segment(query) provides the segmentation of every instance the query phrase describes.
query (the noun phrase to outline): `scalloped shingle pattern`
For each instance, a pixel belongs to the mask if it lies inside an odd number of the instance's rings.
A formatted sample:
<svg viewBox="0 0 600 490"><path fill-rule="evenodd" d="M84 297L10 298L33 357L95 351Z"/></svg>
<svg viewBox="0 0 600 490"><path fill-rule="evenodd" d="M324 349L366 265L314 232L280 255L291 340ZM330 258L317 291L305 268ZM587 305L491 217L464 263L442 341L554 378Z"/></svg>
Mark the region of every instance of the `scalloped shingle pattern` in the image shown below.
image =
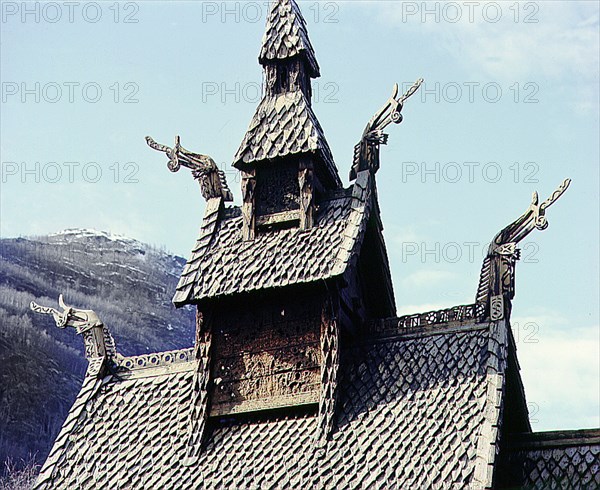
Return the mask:
<svg viewBox="0 0 600 490"><path fill-rule="evenodd" d="M584 445L568 447L531 449L526 451L520 451L510 457L514 466L522 467L522 488L529 490L556 489L571 489L600 488L600 445Z"/></svg>
<svg viewBox="0 0 600 490"><path fill-rule="evenodd" d="M343 273L354 256L354 252L361 242L370 208L368 177L366 171L354 184L351 194L321 203L317 215L317 225L307 230L296 228L259 232L252 241L244 241L242 237L242 218L236 209L232 218L224 216L214 225L214 211L210 212L203 225L196 245L182 273L173 301L177 305L206 298L262 289L316 281L336 276Z"/></svg>
<svg viewBox="0 0 600 490"><path fill-rule="evenodd" d="M319 155L328 167L328 171L339 181L338 173L334 163L332 154L322 129L313 110L301 91L294 91L272 96L266 96L259 104L253 117L243 140L234 158L234 166L267 160L271 160L302 153L313 153Z"/></svg>
<svg viewBox="0 0 600 490"><path fill-rule="evenodd" d="M268 18L259 58L261 64L268 60L285 60L297 56L304 56L311 68L311 76L314 78L319 76L319 69L314 50L309 40L306 23L295 0L281 0L274 2Z"/></svg>
<svg viewBox="0 0 600 490"><path fill-rule="evenodd" d="M486 413L495 412L495 404L487 397L490 366L494 364L490 349L490 329L479 328L472 331L395 339L380 339L346 351L339 409L332 438L322 449L316 444L317 416L312 414L279 416L275 413L260 420L237 418L211 419L208 442L196 465L182 466L191 400L193 370L105 383L79 413L62 448L55 448L57 459L54 475L39 483L39 488L161 488L165 489L196 488L474 488L479 442L488 435L482 433Z"/></svg>

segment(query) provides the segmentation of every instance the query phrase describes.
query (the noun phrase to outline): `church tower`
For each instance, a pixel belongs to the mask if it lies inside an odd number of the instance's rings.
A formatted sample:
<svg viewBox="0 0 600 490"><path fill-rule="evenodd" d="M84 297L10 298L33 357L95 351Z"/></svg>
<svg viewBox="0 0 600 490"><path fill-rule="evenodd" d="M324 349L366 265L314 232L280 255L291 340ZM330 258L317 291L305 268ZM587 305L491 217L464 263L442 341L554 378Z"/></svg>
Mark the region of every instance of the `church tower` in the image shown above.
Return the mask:
<svg viewBox="0 0 600 490"><path fill-rule="evenodd" d="M278 227L296 226L304 230L315 225L315 208L326 191L341 187L341 182L324 134L311 106L312 91L311 80L320 76L319 67L308 34L305 22L294 0L274 2L268 18L259 58L264 72L264 96L258 107L247 132L234 158L234 166L242 172L243 215L244 219L243 232L244 240L251 240L262 230Z"/></svg>
<svg viewBox="0 0 600 490"><path fill-rule="evenodd" d="M188 464L198 460L211 423L223 416L245 417L254 414L277 419L283 411L310 413L319 420L312 436L324 444L333 431L338 393L341 345L345 336L361 335L365 319L395 315L395 305L374 182L375 171L367 165L356 166L355 183L344 190L326 138L312 107L311 80L319 76L319 66L302 16L295 0L279 0L272 3L259 56L264 72L264 94L232 163L242 174L242 207L225 207L225 201L231 200L231 194L207 156L194 154L177 146L173 150L149 141L153 148L166 152L172 162L191 167L199 175L211 175L200 180L207 206L198 241L180 279L174 299L175 305L194 304L197 308L196 369L192 413L189 423Z"/></svg>

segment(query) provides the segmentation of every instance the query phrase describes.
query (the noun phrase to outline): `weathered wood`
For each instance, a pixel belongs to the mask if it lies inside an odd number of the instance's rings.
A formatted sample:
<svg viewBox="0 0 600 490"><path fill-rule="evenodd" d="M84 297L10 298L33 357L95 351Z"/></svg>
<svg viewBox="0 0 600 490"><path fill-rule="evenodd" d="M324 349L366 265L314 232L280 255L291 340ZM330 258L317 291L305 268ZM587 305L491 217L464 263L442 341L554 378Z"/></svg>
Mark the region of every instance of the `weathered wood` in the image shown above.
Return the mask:
<svg viewBox="0 0 600 490"><path fill-rule="evenodd" d="M398 98L398 84L394 84L392 94L383 106L371 119L365 128L360 142L354 147L354 154L353 163L350 174L350 180L356 179L358 173L364 170L369 170L373 173L377 172L379 168L379 150L381 144L387 144L388 135L382 131L393 122L397 124L401 123L403 119L401 112L405 101L416 92L423 82L423 79L419 79L412 85L406 93Z"/></svg>
<svg viewBox="0 0 600 490"><path fill-rule="evenodd" d="M318 439L322 442L326 441L332 433L334 428L335 413L338 395L338 381L340 362L340 333L338 317L339 307L339 299L336 291L324 302L321 318L321 393L319 406Z"/></svg>
<svg viewBox="0 0 600 490"><path fill-rule="evenodd" d="M223 306L215 316L214 353L212 374L214 385L211 407L211 416L268 409L299 404L315 403L319 402L321 361L320 338L320 295L299 294L293 298L271 297L244 302L245 309L239 301Z"/></svg>
<svg viewBox="0 0 600 490"><path fill-rule="evenodd" d="M244 240L250 240L254 239L255 233L255 199L256 177L256 173L254 169L250 169L242 172L242 207L243 225L242 234Z"/></svg>
<svg viewBox="0 0 600 490"><path fill-rule="evenodd" d="M298 163L296 159L286 159L280 162L258 165L256 171L255 212L257 216L265 216L300 209L299 196L300 192L298 180Z"/></svg>
<svg viewBox="0 0 600 490"><path fill-rule="evenodd" d="M206 429L206 425L210 409L210 397L209 386L211 378L212 334L212 327L210 322L204 322L203 313L198 309L196 315L196 339L194 352L197 364L192 386L193 392L192 410L191 410L188 424L189 434L186 447L187 449L184 465L192 465L197 461L202 449L202 445Z"/></svg>
<svg viewBox="0 0 600 490"><path fill-rule="evenodd" d="M233 201L233 195L227 185L225 173L219 168L214 160L210 156L191 152L180 145L180 137L176 135L175 145L171 148L156 142L150 136L146 136L146 141L149 146L154 149L165 153L169 159L167 166L171 172L177 172L182 165L190 169L194 178L199 182L202 195L207 201L213 198L222 198L226 201Z"/></svg>
<svg viewBox="0 0 600 490"><path fill-rule="evenodd" d="M62 293L58 299L59 307L64 311L59 311L54 308L41 306L32 301L30 304L30 309L35 312L52 315L58 328L62 328L71 327L75 328L78 334L82 335L84 341L85 355L88 360L92 359L101 358L107 359L112 362L121 357L117 352L115 342L109 330L102 322L97 314L92 310L86 310L65 305Z"/></svg>
<svg viewBox="0 0 600 490"><path fill-rule="evenodd" d="M476 295L476 302L484 304L489 311L491 307L490 302L492 297L501 295L504 299L503 309L510 310L510 302L513 298L515 293L515 273L516 263L520 257L520 251L517 247L519 242L531 233L534 229L545 230L548 225L545 215L546 209L559 199L570 185L570 179L565 179L552 194L548 199L540 204L537 192L533 193L531 204L521 216L500 231L491 242L481 269L480 278ZM493 312L496 319L500 314L497 308Z"/></svg>
<svg viewBox="0 0 600 490"><path fill-rule="evenodd" d="M314 223L314 207L313 203L314 199L314 191L313 187L314 173L312 161L309 157L304 156L300 158L298 178L300 193L300 228L304 230L311 228Z"/></svg>
<svg viewBox="0 0 600 490"><path fill-rule="evenodd" d="M450 308L422 313L397 317L381 319L369 322L367 326L367 330L379 334L391 334L398 333L403 334L407 331L419 331L430 326L448 324L456 325L467 323L472 329L472 323L475 322L484 324L485 309L481 303L457 306Z"/></svg>
<svg viewBox="0 0 600 490"><path fill-rule="evenodd" d="M208 171L203 182L208 200L200 235L179 283L175 304L195 303L198 307L195 348L127 358L117 365L116 376L103 376L112 347L93 312L65 308L64 312L48 309L61 326L72 325L89 340L91 357L82 390L43 468L36 488L259 488L433 488L505 488L498 481L504 472L497 464L511 433L531 432L513 339L508 324L509 299L514 292L515 245L532 226L546 227L543 211L562 191L499 234L484 265L478 298L491 299L491 318L483 302L397 318L378 205L375 173L379 167L379 147L388 139L382 130L392 122L400 122L403 101L418 89L418 82L400 99L396 89L387 104L370 121L356 150L353 169L356 179L350 189L343 189L327 143L310 104L310 78L319 74L302 15L294 0L273 1L260 58L265 70L266 91L233 164L242 171L243 208L223 208L224 193L210 157L188 152L177 145L172 149L148 141L169 156L171 171L187 163L198 171ZM526 448L551 449L545 457L514 465L520 471L529 468L544 480L532 486L510 481L509 487L545 488L557 482L576 488L598 481L598 447L577 448L583 444L599 444L600 433L525 436ZM205 456L201 454L208 427L215 428Z"/></svg>
<svg viewBox="0 0 600 490"><path fill-rule="evenodd" d="M293 221L300 220L301 212L298 210L293 210L291 211L285 211L277 213L261 216L256 216L256 227L262 227L280 223Z"/></svg>

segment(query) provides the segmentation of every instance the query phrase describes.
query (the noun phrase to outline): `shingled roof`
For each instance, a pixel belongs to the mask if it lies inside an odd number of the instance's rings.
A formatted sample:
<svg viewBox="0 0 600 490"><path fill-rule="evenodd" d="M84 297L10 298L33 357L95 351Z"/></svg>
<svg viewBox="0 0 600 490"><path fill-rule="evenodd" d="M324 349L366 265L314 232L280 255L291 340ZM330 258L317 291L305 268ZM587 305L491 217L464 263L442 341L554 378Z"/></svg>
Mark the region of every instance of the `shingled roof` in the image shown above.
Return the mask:
<svg viewBox="0 0 600 490"><path fill-rule="evenodd" d="M320 125L311 107L311 97L312 91L310 79L319 76L319 69L312 46L309 40L305 22L295 1L291 0L274 1L268 18L259 60L265 71L265 90L264 97L257 108L244 138L233 160L233 166L241 170L248 170L254 163L262 164L282 160L292 155L310 155L315 157L315 166L319 167L318 173L326 188L338 188L342 186L330 149Z"/></svg>
<svg viewBox="0 0 600 490"><path fill-rule="evenodd" d="M361 244L370 214L372 199L369 173L364 171L351 188L334 193L329 199L322 202L318 212L317 225L309 230L295 228L267 231L260 234L252 241L243 241L242 236L242 219L239 208L230 208L219 213L218 200L209 202L198 240L180 278L173 301L177 305L225 295L324 280L343 274Z"/></svg>
<svg viewBox="0 0 600 490"><path fill-rule="evenodd" d="M98 377L98 367L91 364L81 391L43 468L35 489L112 487L119 488L268 488L390 488L390 482L402 482L402 488L492 488L502 430L502 412L511 410L505 396L508 325L504 322L485 322L463 316L459 321L405 328L413 316L375 324L368 335L347 348L342 379L342 390L335 431L325 448L314 441L318 417L310 410L287 411L265 417L260 414L212 419L205 449L193 466L182 465L188 433L195 365L191 349L126 358L119 361L119 376ZM564 489L599 484L598 458L600 441L596 430L589 438L551 447L515 446L508 455L527 488L544 488L553 481ZM433 314L422 314L419 318L434 318ZM454 311L469 312L463 306Z"/></svg>
<svg viewBox="0 0 600 490"><path fill-rule="evenodd" d="M180 488L182 484L191 488L240 488L261 487L295 488L386 487L386 482L403 481L404 488L484 486L491 474L502 400L502 374L505 361L505 325L480 323L475 320L462 324L375 334L348 350L337 430L325 449L315 449L316 414L304 411L266 418L221 418L212 421L210 436L197 466L182 466L190 414L194 365L189 350L126 358L120 362L119 379L111 375L98 379L89 371L81 392L42 472L36 488L96 488L110 485L117 488Z"/></svg>
<svg viewBox="0 0 600 490"><path fill-rule="evenodd" d="M314 51L309 39L306 24L295 0L283 0L281 1L274 1L268 18L259 58L261 64L275 60L284 60L296 57L302 57L307 61L310 68L311 78L319 77L319 68Z"/></svg>
<svg viewBox="0 0 600 490"><path fill-rule="evenodd" d="M283 93L275 97L267 96L261 101L251 121L246 134L234 158L234 166L239 167L243 164L265 161L301 153L312 153L318 155L328 168L329 174L337 178L337 186L341 185L331 151L325 138L323 130L304 94L300 91Z"/></svg>
<svg viewBox="0 0 600 490"><path fill-rule="evenodd" d="M111 334L95 312L62 305L64 312L32 304L34 310L53 315L60 327L71 323L84 337L89 365L81 390L42 469L35 488L165 488L455 488L484 489L521 486L536 488L599 484L600 433L587 431L572 439L532 434L510 324L514 264L519 253L486 257L480 282L486 289L485 302L397 318L378 205L375 178L378 164L360 167L350 188L343 189L326 140L310 105L310 81L296 59L294 76L265 95L234 160L242 171L243 207L225 207L223 193L208 198L198 240L181 276L173 301L176 305L197 304L195 348L124 358L117 354ZM318 68L299 9L293 0L278 0L271 11L260 60L264 63L302 57L318 75ZM285 192L293 205L259 217L282 215L284 219L254 223L257 184ZM525 214L497 236L502 238L523 237L544 212L534 202ZM257 167L275 161L289 166L292 192L276 178L263 180ZM279 78L290 76L285 63L274 68ZM364 154L378 152L378 143L370 139ZM164 147L172 166L178 151ZM316 177L324 169L330 175L329 182ZM264 203L282 197L261 194ZM293 84L291 78L302 79L303 86Z"/></svg>
<svg viewBox="0 0 600 490"><path fill-rule="evenodd" d="M586 430L554 431L539 433L521 434L508 440L506 444L510 449L503 464L499 468L507 486L518 484L524 489L567 488L600 488L600 430L596 429Z"/></svg>

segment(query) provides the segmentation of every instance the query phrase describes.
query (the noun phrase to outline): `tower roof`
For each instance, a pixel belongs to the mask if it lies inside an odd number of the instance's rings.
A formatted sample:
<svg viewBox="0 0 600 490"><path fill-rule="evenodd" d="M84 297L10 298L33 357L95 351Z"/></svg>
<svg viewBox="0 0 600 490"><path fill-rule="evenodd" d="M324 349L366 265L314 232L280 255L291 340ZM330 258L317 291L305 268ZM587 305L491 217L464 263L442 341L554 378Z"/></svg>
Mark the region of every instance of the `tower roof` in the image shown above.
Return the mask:
<svg viewBox="0 0 600 490"><path fill-rule="evenodd" d="M309 73L312 78L320 77L319 66L314 51L309 39L305 21L295 0L274 0L268 19L259 57L259 62L263 65L275 60L284 60L299 56L304 58L309 67Z"/></svg>
<svg viewBox="0 0 600 490"><path fill-rule="evenodd" d="M238 168L245 164L274 159L301 153L312 153L318 155L325 164L327 169L327 173L337 186L341 186L337 170L328 144L323 131L314 112L302 92L298 91L290 93L281 94L275 97L265 97L258 106L247 132L235 156L233 165Z"/></svg>
<svg viewBox="0 0 600 490"><path fill-rule="evenodd" d="M317 282L340 276L345 273L359 254L368 233L381 233L380 229L367 231L367 223L377 212L367 173L363 173L350 189L337 191L320 204L318 226L306 232L296 228L270 231L262 234L254 240L245 242L241 236L242 218L239 207L219 212L218 199L210 200L196 245L182 273L173 301L178 306L204 300L247 292ZM385 252L381 260L385 263L386 275L381 281L391 284ZM393 304L392 292L388 304Z"/></svg>
<svg viewBox="0 0 600 490"><path fill-rule="evenodd" d="M305 21L295 0L275 0L267 20L259 61L265 70L265 94L257 109L244 138L234 158L233 166L241 170L248 166L263 162L277 161L293 155L310 154L317 157L318 173L325 178L324 184L330 188L340 188L342 184L324 133L311 106L311 78L319 77L319 69L312 46L309 39Z"/></svg>

